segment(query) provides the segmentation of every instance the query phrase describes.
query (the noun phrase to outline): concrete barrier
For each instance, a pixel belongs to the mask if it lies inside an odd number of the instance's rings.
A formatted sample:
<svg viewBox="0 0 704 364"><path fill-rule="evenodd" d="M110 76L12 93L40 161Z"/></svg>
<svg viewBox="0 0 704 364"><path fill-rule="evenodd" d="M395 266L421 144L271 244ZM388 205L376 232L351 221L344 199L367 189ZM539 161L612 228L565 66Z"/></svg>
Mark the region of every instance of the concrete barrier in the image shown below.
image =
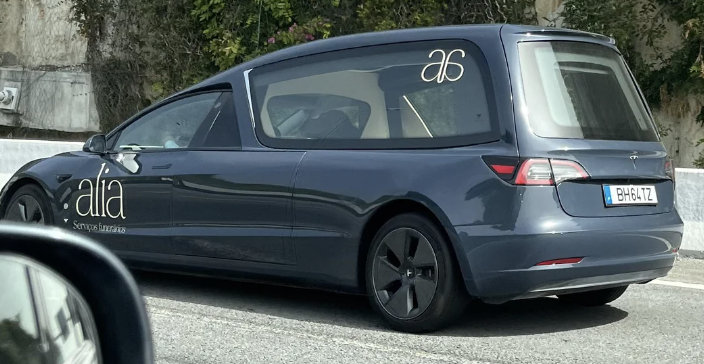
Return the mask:
<svg viewBox="0 0 704 364"><path fill-rule="evenodd" d="M28 162L36 159L50 157L54 155L68 151L81 150L83 143L69 142L62 142L35 140L7 139L0 139L0 186L4 186L11 176L21 167Z"/></svg>
<svg viewBox="0 0 704 364"><path fill-rule="evenodd" d="M682 255L696 256L704 259L704 169L676 168L676 199L678 212L685 223L685 231L681 248Z"/></svg>
<svg viewBox="0 0 704 364"><path fill-rule="evenodd" d="M677 194L677 207L680 214L685 223L685 232L681 250L682 254L692 256L704 257L704 170L699 169L677 168L676 172ZM0 186L4 186L11 176L24 164L35 159L49 157L63 152L81 149L83 143L31 140L0 139Z"/></svg>

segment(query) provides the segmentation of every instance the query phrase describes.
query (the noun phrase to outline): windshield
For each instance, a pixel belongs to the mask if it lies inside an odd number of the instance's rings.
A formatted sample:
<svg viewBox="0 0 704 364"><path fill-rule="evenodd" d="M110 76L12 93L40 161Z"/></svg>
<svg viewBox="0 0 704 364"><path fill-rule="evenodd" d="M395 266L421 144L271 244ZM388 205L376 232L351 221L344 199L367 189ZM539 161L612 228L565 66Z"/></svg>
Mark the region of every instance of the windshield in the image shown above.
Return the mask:
<svg viewBox="0 0 704 364"><path fill-rule="evenodd" d="M527 42L518 44L525 97L527 105L530 125L537 136L552 138L565 138L638 141L657 141L658 137L621 56L616 52L606 47L594 44L575 42Z"/></svg>

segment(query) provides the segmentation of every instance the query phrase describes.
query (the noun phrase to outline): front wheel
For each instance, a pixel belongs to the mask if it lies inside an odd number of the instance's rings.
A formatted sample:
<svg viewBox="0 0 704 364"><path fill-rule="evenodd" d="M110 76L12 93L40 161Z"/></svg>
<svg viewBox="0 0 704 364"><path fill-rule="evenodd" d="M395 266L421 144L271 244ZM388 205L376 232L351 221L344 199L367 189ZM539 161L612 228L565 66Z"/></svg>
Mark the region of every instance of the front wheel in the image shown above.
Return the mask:
<svg viewBox="0 0 704 364"><path fill-rule="evenodd" d="M602 306L614 301L624 294L628 286L624 286L620 287L617 287L599 290L562 295L558 295L559 299L567 303L583 306L593 307L598 306Z"/></svg>
<svg viewBox="0 0 704 364"><path fill-rule="evenodd" d="M41 188L33 184L29 184L18 189L12 196L2 219L10 221L49 225L53 223L50 207L44 192Z"/></svg>
<svg viewBox="0 0 704 364"><path fill-rule="evenodd" d="M390 219L377 233L369 249L366 268L366 282L369 299L376 311L381 314L389 325L396 330L415 333L434 331L442 328L459 315L466 306L467 294L457 265L450 249L450 244L433 222L418 214L403 214Z"/></svg>

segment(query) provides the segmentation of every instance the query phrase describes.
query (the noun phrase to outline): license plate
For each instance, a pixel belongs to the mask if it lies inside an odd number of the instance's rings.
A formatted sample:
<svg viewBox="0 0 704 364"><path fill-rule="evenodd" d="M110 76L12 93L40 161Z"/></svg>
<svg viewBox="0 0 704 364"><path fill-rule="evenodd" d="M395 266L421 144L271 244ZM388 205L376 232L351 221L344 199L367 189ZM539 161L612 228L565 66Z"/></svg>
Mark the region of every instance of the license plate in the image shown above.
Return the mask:
<svg viewBox="0 0 704 364"><path fill-rule="evenodd" d="M603 185L604 200L607 207L612 206L635 205L657 205L658 202L656 190L655 186L649 185Z"/></svg>

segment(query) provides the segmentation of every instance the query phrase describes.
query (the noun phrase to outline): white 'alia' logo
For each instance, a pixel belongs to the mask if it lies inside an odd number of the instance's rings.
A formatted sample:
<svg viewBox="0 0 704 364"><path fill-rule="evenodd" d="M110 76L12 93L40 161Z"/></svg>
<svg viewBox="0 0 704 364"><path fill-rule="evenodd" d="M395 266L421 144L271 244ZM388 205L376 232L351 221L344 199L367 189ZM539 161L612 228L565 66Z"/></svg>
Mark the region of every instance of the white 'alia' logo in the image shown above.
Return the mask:
<svg viewBox="0 0 704 364"><path fill-rule="evenodd" d="M458 49L453 50L446 54L444 50L436 49L430 53L428 57L432 58L434 54L439 52L442 57L439 62L430 63L424 67L421 74L421 78L426 82L436 81L438 83L442 83L446 79L451 82L457 81L462 77L464 70L463 66L458 63L449 61L454 53L459 53L463 59L465 56L464 50ZM458 75L454 78L447 75L447 70L449 65L459 67L460 71ZM438 72L432 77L426 77L426 71L432 66L438 66Z"/></svg>
<svg viewBox="0 0 704 364"><path fill-rule="evenodd" d="M96 178L94 186L92 179L82 179L78 186L79 191L85 183L89 189L89 193L79 196L76 202L76 212L81 216L105 217L125 219L124 213L123 196L123 188L120 182L116 180L111 180L107 185L107 192L115 189L118 193L106 200L106 181L101 179L103 172L108 172L105 168L105 163L102 163L100 171ZM88 211L81 211L79 204L84 197L90 200Z"/></svg>

